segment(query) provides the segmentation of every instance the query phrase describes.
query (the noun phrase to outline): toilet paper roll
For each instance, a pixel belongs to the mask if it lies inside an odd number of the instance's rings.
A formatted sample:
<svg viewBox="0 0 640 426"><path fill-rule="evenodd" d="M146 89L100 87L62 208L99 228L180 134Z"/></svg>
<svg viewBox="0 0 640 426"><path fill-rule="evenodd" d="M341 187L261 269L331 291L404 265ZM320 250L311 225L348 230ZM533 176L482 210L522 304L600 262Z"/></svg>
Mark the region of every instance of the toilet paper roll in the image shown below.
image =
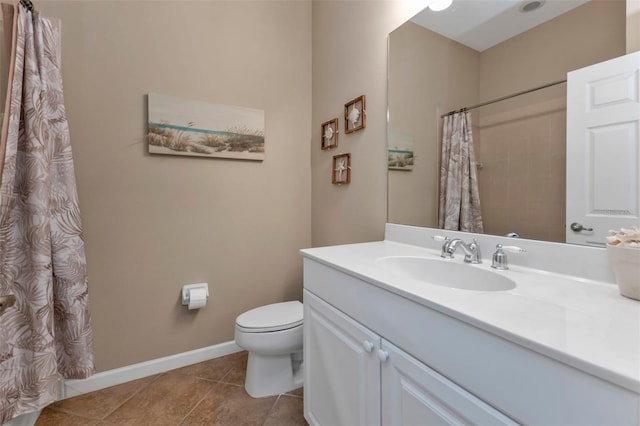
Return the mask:
<svg viewBox="0 0 640 426"><path fill-rule="evenodd" d="M189 290L189 298L188 309L190 310L195 309L199 309L205 306L207 301L207 288L199 288L197 289L193 289Z"/></svg>

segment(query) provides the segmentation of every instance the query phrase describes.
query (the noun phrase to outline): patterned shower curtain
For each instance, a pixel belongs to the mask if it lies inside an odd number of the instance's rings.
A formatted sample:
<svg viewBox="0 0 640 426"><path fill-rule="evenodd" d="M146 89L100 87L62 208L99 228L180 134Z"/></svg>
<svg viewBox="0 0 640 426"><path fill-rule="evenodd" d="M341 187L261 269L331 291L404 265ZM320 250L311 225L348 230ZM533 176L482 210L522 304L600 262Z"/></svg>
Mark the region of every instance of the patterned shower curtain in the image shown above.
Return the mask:
<svg viewBox="0 0 640 426"><path fill-rule="evenodd" d="M439 222L439 228L443 229L482 233L483 229L478 188L471 122L471 114L467 111L462 111L444 116L441 160L440 167Z"/></svg>
<svg viewBox="0 0 640 426"><path fill-rule="evenodd" d="M11 37L11 59L5 114L0 142L0 295L6 302L0 309L0 425L21 414L37 410L57 399L60 378L86 378L94 372L85 257L69 135L63 102L59 26L22 7L2 4L5 36Z"/></svg>

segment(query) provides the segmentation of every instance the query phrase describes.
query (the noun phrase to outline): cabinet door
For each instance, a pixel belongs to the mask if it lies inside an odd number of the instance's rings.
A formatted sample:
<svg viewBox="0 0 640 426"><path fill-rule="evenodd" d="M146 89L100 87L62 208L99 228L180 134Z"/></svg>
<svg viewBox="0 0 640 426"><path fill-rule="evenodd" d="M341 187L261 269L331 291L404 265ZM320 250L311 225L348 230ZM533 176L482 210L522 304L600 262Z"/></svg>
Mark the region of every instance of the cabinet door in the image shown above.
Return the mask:
<svg viewBox="0 0 640 426"><path fill-rule="evenodd" d="M304 295L304 410L307 421L312 425L373 425L380 424L380 365L376 354L380 346L380 340L378 336L312 294L305 290Z"/></svg>
<svg viewBox="0 0 640 426"><path fill-rule="evenodd" d="M382 425L489 425L516 424L515 422L436 372L385 340L382 340L381 349L384 360L381 367L382 383Z"/></svg>

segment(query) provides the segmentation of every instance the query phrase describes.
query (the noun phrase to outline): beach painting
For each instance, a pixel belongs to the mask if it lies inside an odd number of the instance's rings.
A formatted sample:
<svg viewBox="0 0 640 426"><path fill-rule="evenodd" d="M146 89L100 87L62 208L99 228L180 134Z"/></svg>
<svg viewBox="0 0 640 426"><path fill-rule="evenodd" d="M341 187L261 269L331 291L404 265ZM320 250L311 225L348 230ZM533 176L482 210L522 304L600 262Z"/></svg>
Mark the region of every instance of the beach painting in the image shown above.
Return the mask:
<svg viewBox="0 0 640 426"><path fill-rule="evenodd" d="M411 135L405 133L397 132L391 130L389 133L388 160L388 170L395 170L412 171L414 164L414 160L413 139Z"/></svg>
<svg viewBox="0 0 640 426"><path fill-rule="evenodd" d="M208 102L184 99L160 94L150 93L148 97L148 132L149 154L162 154L263 161L265 157L265 122L263 110L217 104Z"/></svg>

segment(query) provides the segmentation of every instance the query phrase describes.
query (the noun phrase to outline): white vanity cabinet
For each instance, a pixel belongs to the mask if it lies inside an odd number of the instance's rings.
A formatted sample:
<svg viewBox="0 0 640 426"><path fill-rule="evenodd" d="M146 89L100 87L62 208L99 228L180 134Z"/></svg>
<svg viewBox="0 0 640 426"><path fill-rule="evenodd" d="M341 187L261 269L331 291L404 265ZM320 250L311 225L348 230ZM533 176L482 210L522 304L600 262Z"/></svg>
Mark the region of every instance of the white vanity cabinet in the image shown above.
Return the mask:
<svg viewBox="0 0 640 426"><path fill-rule="evenodd" d="M380 339L377 335L341 313L305 290L304 295L304 330L305 390L305 416L311 425L373 425L380 424L380 371L378 359L375 355L380 347Z"/></svg>
<svg viewBox="0 0 640 426"><path fill-rule="evenodd" d="M443 424L458 425L470 424L479 425L512 425L516 423L493 408L389 342L382 340L382 347L379 353L381 361L382 404L381 408L383 425L439 425Z"/></svg>
<svg viewBox="0 0 640 426"><path fill-rule="evenodd" d="M304 296L305 316L305 416L311 425L383 425L488 424L494 425L515 424L511 420L389 342L312 294L305 290Z"/></svg>
<svg viewBox="0 0 640 426"><path fill-rule="evenodd" d="M507 336L462 314L447 310L399 288L395 288L366 276L376 269L361 262L354 264L363 271L356 273L334 261L322 261L326 253L333 253L330 248L304 250L304 321L305 417L311 425L353 425L460 424L494 425L503 424L564 425L640 425L640 395L635 391L592 374L576 360L574 365L532 349L525 337L514 335ZM380 242L380 250L373 244L361 246L362 251L379 257L387 253L390 245Z"/></svg>

